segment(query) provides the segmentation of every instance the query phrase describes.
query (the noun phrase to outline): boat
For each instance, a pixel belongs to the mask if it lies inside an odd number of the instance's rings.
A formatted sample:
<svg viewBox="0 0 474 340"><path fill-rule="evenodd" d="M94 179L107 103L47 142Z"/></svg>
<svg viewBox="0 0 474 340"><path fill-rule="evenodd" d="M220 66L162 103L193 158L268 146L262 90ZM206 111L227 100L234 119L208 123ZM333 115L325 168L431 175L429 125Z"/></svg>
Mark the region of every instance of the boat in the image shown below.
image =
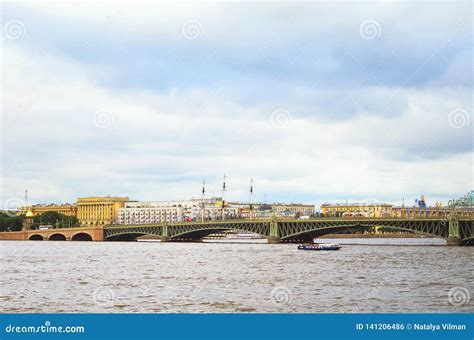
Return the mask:
<svg viewBox="0 0 474 340"><path fill-rule="evenodd" d="M235 231L223 231L225 232L211 234L203 238L201 242L208 243L267 243L267 240L260 235L255 233L239 233Z"/></svg>
<svg viewBox="0 0 474 340"><path fill-rule="evenodd" d="M338 250L342 247L338 244L332 243L314 243L316 244L311 244L299 245L297 249L300 250L312 250L316 251L323 250Z"/></svg>

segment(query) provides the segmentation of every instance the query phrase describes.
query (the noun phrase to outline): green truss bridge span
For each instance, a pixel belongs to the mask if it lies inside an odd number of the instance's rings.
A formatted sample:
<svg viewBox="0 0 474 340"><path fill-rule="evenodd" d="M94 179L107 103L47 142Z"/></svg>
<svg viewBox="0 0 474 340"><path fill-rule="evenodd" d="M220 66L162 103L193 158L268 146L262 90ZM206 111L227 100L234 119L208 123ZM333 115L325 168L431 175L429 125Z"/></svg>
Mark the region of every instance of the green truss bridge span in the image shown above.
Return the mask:
<svg viewBox="0 0 474 340"><path fill-rule="evenodd" d="M349 231L359 229L363 227L387 227L402 231L409 231L434 237L446 239L450 245L474 245L474 239L473 218L458 218L454 217L446 218L411 218L407 219L399 218L318 218L306 220L289 219L241 220L210 221L198 222L186 222L165 224L104 225L104 240L133 240L140 236L147 235L152 235L160 237L162 241L197 241L210 234L232 229L259 234L267 238L269 243L290 242L304 242L323 235L345 230Z"/></svg>

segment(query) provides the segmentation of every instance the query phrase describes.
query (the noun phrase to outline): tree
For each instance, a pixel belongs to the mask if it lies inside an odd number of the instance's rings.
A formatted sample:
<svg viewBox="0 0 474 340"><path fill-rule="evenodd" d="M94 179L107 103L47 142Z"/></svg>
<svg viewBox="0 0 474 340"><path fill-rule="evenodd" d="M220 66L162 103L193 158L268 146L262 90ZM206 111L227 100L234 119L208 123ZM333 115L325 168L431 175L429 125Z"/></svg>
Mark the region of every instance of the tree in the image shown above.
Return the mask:
<svg viewBox="0 0 474 340"><path fill-rule="evenodd" d="M76 216L69 216L53 211L47 211L40 215L35 216L33 219L33 227L37 227L40 225L51 225L55 227L62 228L75 227L79 225L79 221Z"/></svg>
<svg viewBox="0 0 474 340"><path fill-rule="evenodd" d="M24 216L20 215L21 216L10 216L4 212L0 212L0 231L20 231L22 228Z"/></svg>

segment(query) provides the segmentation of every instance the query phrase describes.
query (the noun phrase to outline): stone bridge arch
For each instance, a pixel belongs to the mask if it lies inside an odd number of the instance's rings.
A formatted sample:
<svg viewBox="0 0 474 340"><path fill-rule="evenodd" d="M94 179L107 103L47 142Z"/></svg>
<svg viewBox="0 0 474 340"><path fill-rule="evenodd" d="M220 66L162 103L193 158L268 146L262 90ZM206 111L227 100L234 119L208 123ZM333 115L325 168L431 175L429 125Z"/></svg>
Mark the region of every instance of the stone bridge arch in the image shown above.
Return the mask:
<svg viewBox="0 0 474 340"><path fill-rule="evenodd" d="M66 241L67 239L65 235L61 233L53 233L55 234L51 234L48 238L48 240L53 241Z"/></svg>
<svg viewBox="0 0 474 340"><path fill-rule="evenodd" d="M93 237L90 233L84 232L80 232L73 234L71 238L72 241L93 241Z"/></svg>

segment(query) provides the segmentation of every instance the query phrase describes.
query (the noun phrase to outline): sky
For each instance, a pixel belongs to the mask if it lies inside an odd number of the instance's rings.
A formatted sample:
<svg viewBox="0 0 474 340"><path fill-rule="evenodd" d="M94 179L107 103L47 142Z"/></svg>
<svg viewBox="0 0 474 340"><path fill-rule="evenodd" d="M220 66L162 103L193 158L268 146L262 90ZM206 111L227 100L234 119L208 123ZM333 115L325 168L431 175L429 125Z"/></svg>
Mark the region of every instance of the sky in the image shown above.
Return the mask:
<svg viewBox="0 0 474 340"><path fill-rule="evenodd" d="M1 3L1 207L8 208L22 201L27 188L29 203L54 203L75 202L78 197L115 195L143 201L199 198L203 179L208 196L220 196L223 174L227 177L226 199L248 201L250 177L254 179L254 201L307 203L373 201L411 205L423 192L429 205L461 196L473 189L473 124L472 109L473 81L472 26L474 18L471 2L398 2L211 3L61 3Z"/></svg>

